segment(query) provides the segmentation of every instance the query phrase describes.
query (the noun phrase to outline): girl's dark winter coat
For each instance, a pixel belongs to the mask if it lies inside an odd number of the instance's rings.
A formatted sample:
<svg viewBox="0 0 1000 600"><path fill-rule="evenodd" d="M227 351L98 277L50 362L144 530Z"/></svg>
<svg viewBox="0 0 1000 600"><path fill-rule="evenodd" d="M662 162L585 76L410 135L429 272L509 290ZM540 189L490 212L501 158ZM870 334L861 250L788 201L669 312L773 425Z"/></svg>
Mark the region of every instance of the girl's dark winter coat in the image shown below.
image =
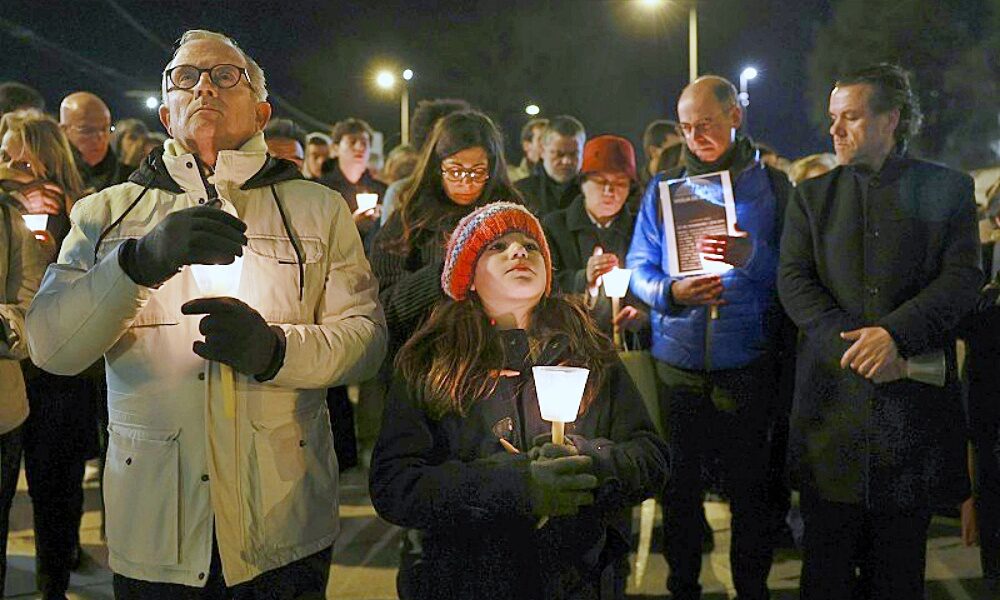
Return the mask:
<svg viewBox="0 0 1000 600"><path fill-rule="evenodd" d="M554 517L542 529L535 529L539 519L533 515L529 487L529 453L534 437L550 432L550 424L542 420L531 374L526 333L517 330L501 332L507 353L507 368L520 372L520 376L501 378L493 395L472 404L464 417L452 413L437 421L430 418L402 378L396 377L390 391L380 437L374 453L370 481L371 498L378 513L391 523L419 530L423 556L399 577L412 583L414 598L602 598L602 581L629 549L628 508L661 491L669 472L665 445L656 433L636 388L620 362L610 370L607 382L587 411L566 429L580 453L591 456L599 483L593 506L585 507L574 517ZM558 364L566 349L565 338L557 338L541 351L537 365ZM522 452L515 455L506 453L498 440L502 437Z"/></svg>

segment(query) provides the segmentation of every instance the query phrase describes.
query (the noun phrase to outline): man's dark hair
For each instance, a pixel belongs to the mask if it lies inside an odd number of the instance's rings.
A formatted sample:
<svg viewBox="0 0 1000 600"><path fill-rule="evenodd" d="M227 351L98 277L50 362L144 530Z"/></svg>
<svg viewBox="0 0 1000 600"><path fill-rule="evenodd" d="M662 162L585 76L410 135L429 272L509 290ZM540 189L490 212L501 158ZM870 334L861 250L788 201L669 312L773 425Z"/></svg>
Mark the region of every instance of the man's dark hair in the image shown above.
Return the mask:
<svg viewBox="0 0 1000 600"><path fill-rule="evenodd" d="M648 152L649 147L658 147L663 144L667 136L672 133L682 138L679 132L679 125L675 120L653 120L645 129L642 140L643 149Z"/></svg>
<svg viewBox="0 0 1000 600"><path fill-rule="evenodd" d="M459 99L435 99L433 100L423 100L418 102L410 122L410 143L419 151L426 141L434 127L435 123L442 118L450 114L473 109L467 101Z"/></svg>
<svg viewBox="0 0 1000 600"><path fill-rule="evenodd" d="M522 127L520 135L522 142L530 142L533 138L534 130L539 127L544 128L548 126L549 120L545 118L534 118L530 120Z"/></svg>
<svg viewBox="0 0 1000 600"><path fill-rule="evenodd" d="M356 135L364 133L368 134L370 141L374 136L374 131L370 125L365 121L361 119L351 117L336 123L331 132L331 142L336 146L345 135Z"/></svg>
<svg viewBox="0 0 1000 600"><path fill-rule="evenodd" d="M36 109L43 112L45 108L45 103L44 99L38 91L27 85L17 82L10 81L0 83L0 115L10 112L23 109Z"/></svg>
<svg viewBox="0 0 1000 600"><path fill-rule="evenodd" d="M294 140L300 144L304 150L306 146L306 133L304 129L291 120L279 118L270 120L263 130L265 139L281 138Z"/></svg>
<svg viewBox="0 0 1000 600"><path fill-rule="evenodd" d="M869 102L871 110L878 115L898 108L900 115L894 134L898 149L904 150L909 141L919 132L923 117L917 96L911 86L909 74L900 66L889 63L879 63L853 72L837 80L834 87L864 84L871 86L872 92Z"/></svg>
<svg viewBox="0 0 1000 600"><path fill-rule="evenodd" d="M553 134L565 137L576 137L581 136L585 138L586 134L583 124L579 120L572 116L568 115L558 115L550 120L543 134L543 141Z"/></svg>

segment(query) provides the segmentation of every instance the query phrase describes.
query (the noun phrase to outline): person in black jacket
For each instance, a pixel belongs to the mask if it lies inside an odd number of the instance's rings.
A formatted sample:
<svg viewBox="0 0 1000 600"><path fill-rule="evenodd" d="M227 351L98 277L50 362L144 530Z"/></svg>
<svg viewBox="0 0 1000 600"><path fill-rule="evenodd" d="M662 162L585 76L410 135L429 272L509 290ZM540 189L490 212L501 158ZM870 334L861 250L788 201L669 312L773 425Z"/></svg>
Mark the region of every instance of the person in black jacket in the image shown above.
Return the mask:
<svg viewBox="0 0 1000 600"><path fill-rule="evenodd" d="M867 599L923 598L926 539L932 507L959 504L969 497L961 392L956 373L954 329L976 304L981 278L972 180L967 175L905 156L906 144L919 128L920 110L906 73L894 65L881 64L858 71L838 81L830 96L831 133L839 166L828 174L800 183L788 207L782 240L778 283L780 299L801 333L791 425L790 459L801 494L805 524L801 589L804 600L849 598L856 582ZM926 383L906 377L917 363L938 364L938 382Z"/></svg>
<svg viewBox="0 0 1000 600"><path fill-rule="evenodd" d="M439 281L444 260L444 245L458 221L476 208L497 200L520 201L520 196L509 183L499 130L487 116L477 111L468 110L450 114L438 121L425 145L411 181L401 194L399 207L375 236L371 257L372 267L380 285L380 299L385 311L390 337L386 366L390 365L395 354L422 322L436 302L444 297Z"/></svg>
<svg viewBox="0 0 1000 600"><path fill-rule="evenodd" d="M583 124L573 116L559 115L550 120L543 133L541 161L536 165L533 173L515 184L524 199L525 205L529 207L535 215L541 218L557 210L565 209L580 193L578 177L580 170L586 134Z"/></svg>
<svg viewBox="0 0 1000 600"><path fill-rule="evenodd" d="M591 308L591 313L601 330L611 336L614 320L626 330L639 332L648 322L648 308L636 298L628 296L616 316L612 314L612 304L600 284L600 277L615 267L624 267L626 254L632 238L634 218L626 205L630 190L637 176L634 149L629 141L619 136L603 135L589 140L584 148L580 187L582 192L566 209L555 211L542 219L547 238L551 241L554 277L559 292L579 295L586 298Z"/></svg>
<svg viewBox="0 0 1000 600"><path fill-rule="evenodd" d="M439 284L448 296L400 352L370 476L371 499L379 515L397 525L413 528L423 550L419 561L403 561L397 581L401 599L500 599L623 598L629 509L662 488L668 469L664 443L659 439L631 379L581 305L551 294L551 258L539 223L522 205L500 202L484 206L462 219L452 235ZM590 372L577 418L567 425L567 443L555 444L546 435L551 426L541 418L532 367L544 365L584 367Z"/></svg>

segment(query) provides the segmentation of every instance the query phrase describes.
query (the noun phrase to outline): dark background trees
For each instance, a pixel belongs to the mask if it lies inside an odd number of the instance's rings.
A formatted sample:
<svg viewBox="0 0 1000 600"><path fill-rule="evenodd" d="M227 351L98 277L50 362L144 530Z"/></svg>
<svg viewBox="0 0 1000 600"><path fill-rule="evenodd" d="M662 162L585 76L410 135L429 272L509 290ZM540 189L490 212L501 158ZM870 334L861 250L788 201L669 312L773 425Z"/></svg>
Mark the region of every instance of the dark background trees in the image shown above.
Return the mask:
<svg viewBox="0 0 1000 600"><path fill-rule="evenodd" d="M999 149L990 148L1000 140L1000 0L838 0L832 4L832 18L817 31L815 43L808 57L809 82L807 96L811 109L812 122L818 127L826 126L828 94L837 76L871 63L885 61L899 63L912 73L925 117L923 130L913 145L917 154L963 168L985 167L996 163Z"/></svg>

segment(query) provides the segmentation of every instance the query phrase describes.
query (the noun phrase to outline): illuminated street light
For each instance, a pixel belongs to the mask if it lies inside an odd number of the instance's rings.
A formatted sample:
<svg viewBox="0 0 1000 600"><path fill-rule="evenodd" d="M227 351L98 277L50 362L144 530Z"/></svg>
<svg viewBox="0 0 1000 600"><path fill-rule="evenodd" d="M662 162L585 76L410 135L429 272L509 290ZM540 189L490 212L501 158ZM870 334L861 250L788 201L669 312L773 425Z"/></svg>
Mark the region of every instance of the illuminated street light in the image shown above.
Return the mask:
<svg viewBox="0 0 1000 600"><path fill-rule="evenodd" d="M157 108L159 104L158 98L150 96L145 99L145 105L148 109L152 110Z"/></svg>
<svg viewBox="0 0 1000 600"><path fill-rule="evenodd" d="M752 67L747 67L740 73L740 90L739 97L741 106L747 107L749 104L748 82L754 79L758 76L758 72L756 68Z"/></svg>
<svg viewBox="0 0 1000 600"><path fill-rule="evenodd" d="M384 89L391 89L395 84L395 76L390 72L386 71L382 71L377 74L376 80L376 84L380 87Z"/></svg>
<svg viewBox="0 0 1000 600"><path fill-rule="evenodd" d="M531 116L537 116L540 112L540 108L534 104L530 104L525 107L525 113Z"/></svg>
<svg viewBox="0 0 1000 600"><path fill-rule="evenodd" d="M413 78L414 72L410 69L404 69L401 74L400 118L401 132L401 142L405 144L409 143L409 94L407 82ZM380 88L388 90L394 88L396 84L396 75L387 70L379 71L376 77L376 83Z"/></svg>

